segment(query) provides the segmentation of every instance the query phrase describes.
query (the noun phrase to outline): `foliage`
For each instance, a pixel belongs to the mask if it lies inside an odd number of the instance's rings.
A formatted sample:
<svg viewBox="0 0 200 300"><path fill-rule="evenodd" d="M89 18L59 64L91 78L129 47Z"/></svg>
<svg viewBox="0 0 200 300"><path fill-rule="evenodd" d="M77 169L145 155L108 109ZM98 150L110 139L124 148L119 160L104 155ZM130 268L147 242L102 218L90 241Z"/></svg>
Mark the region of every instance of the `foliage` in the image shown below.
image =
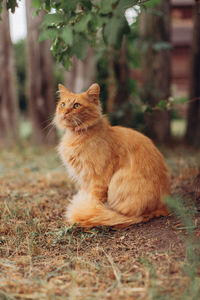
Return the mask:
<svg viewBox="0 0 200 300"><path fill-rule="evenodd" d="M13 13L15 12L15 8L18 6L18 2L22 0L16 1L18 0L6 0L6 5L7 9L11 9L12 14ZM0 0L0 14L2 10L3 1L5 0Z"/></svg>
<svg viewBox="0 0 200 300"><path fill-rule="evenodd" d="M123 36L130 32L130 28L125 17L125 10L137 4L141 4L142 0L104 0L100 1L88 0L70 0L66 1L62 0L59 1L55 0L34 0L33 4L38 14L40 10L44 10L48 13L45 16L42 26L43 30L40 36L39 40L51 39L53 53L57 60L57 61L62 62L67 70L71 64L70 58L74 55L83 60L86 56L87 47L90 46L97 48L101 47L105 45L111 48L119 49L120 48Z"/></svg>
<svg viewBox="0 0 200 300"><path fill-rule="evenodd" d="M126 118L126 122L124 125L136 128L142 131L144 128L144 113L142 110L142 103L139 99L139 90L137 82L132 78L127 78L127 88L130 95L130 99L126 99L122 105L114 106L111 113L109 114L110 120L113 124L123 124L123 120L128 110L129 112L130 118ZM109 79L113 61L117 61L119 58L118 51L115 49L108 49L107 45L102 45L96 52L95 57L97 68L97 80L101 87L101 93L100 98L103 105L104 111L106 111L106 102L110 94L108 93L110 81ZM129 25L130 29L129 33L126 37L125 43L126 53L126 60L129 69L138 69L140 66L139 36L139 25L138 18L140 11L138 8L134 8L136 15L133 23ZM120 81L119 83L115 77L116 82L114 83L118 86L120 86ZM112 76L116 76L115 72L113 72ZM117 60L112 58L117 57Z"/></svg>
<svg viewBox="0 0 200 300"><path fill-rule="evenodd" d="M128 34L131 30L125 16L125 11L129 8L138 5L149 7L153 7L160 0L104 0L100 1L90 0L58 0L33 0L31 5L36 9L35 13L37 14L42 10L46 12L46 14L42 26L43 29L39 39L41 41L48 39L52 40L52 49L57 61L62 63L67 70L71 64L70 58L74 55L83 60L86 56L87 49L88 45L97 48L104 46L117 49L120 48L123 36ZM14 12L18 4L18 0L6 0L7 8ZM3 0L0 0L0 12L1 12Z"/></svg>

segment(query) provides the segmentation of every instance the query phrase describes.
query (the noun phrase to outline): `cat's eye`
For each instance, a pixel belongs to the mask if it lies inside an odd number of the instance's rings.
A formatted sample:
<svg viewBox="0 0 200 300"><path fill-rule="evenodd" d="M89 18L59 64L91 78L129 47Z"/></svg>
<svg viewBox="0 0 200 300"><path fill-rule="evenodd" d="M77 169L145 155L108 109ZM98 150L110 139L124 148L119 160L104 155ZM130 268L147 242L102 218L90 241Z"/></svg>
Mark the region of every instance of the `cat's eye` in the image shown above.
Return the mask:
<svg viewBox="0 0 200 300"><path fill-rule="evenodd" d="M74 103L73 108L75 109L81 106L79 103Z"/></svg>
<svg viewBox="0 0 200 300"><path fill-rule="evenodd" d="M63 101L61 104L61 107L65 107L65 103Z"/></svg>

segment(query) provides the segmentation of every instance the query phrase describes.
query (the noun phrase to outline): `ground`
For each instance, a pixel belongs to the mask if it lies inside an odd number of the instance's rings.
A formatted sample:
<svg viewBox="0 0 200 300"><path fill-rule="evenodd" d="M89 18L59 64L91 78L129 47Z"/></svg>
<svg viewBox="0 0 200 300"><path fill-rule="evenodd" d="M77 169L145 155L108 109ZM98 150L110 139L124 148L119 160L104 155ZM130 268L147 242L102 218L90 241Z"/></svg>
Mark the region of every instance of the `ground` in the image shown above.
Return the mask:
<svg viewBox="0 0 200 300"><path fill-rule="evenodd" d="M193 185L193 181L198 172L200 164L200 153L195 150L179 146L170 150L166 148L162 149L169 167L173 195L181 195L188 199L189 207L196 202L197 206L192 219L190 214L178 218L174 212L169 217L157 218L143 224L134 225L122 230L115 230L104 227L96 228L85 231L76 227L70 227L65 223L64 214L66 206L70 198L75 192L76 188L67 175L57 155L54 147L36 148L25 144L11 148L7 148L0 151L0 294L0 299L111 299L136 300L145 299L200 299L200 270L198 269L199 259L197 248L200 235L198 209L198 196ZM192 220L192 224L187 221Z"/></svg>

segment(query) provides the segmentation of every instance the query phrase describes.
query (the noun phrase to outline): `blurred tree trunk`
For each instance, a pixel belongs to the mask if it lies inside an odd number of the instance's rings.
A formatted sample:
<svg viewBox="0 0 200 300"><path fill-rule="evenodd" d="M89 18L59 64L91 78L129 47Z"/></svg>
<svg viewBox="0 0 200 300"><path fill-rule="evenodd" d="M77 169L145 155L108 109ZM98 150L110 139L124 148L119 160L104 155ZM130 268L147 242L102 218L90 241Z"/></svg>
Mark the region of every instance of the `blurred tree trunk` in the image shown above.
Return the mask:
<svg viewBox="0 0 200 300"><path fill-rule="evenodd" d="M196 1L194 12L194 27L193 31L192 54L191 64L190 85L190 99L195 101L189 102L187 121L188 121L186 133L186 140L191 144L196 146L200 146L200 2Z"/></svg>
<svg viewBox="0 0 200 300"><path fill-rule="evenodd" d="M39 43L38 39L40 32L39 27L43 19L43 15L41 12L33 18L32 14L34 10L31 7L32 1L26 1L27 25L28 30L27 35L27 66L28 84L27 89L29 105L29 110L33 128L33 136L34 142L39 144L50 143L54 143L56 139L56 133L55 128L49 128L49 124L52 118L55 111L55 92L54 88L53 65L53 59L50 50L50 42L46 41Z"/></svg>
<svg viewBox="0 0 200 300"><path fill-rule="evenodd" d="M106 108L107 112L111 114L112 123L115 124L119 123L122 125L130 125L131 121L131 111L129 103L129 99L130 95L128 84L128 80L130 77L127 56L127 51L126 42L124 38L120 51L110 53L109 62L109 66L108 89L108 98Z"/></svg>
<svg viewBox="0 0 200 300"><path fill-rule="evenodd" d="M16 86L16 79L14 69L14 61L12 45L10 36L9 23L9 17L8 12L6 8L5 1L3 3L2 20L0 20L0 68L1 72L0 79L0 139L13 139L17 138L18 130L18 106Z"/></svg>
<svg viewBox="0 0 200 300"><path fill-rule="evenodd" d="M165 48L170 44L170 1L166 0L161 0L154 8L154 13L148 10L143 12L141 16L141 34L143 47L142 52L142 67L143 89L143 93L144 101L153 107L161 100L166 100L170 95L170 76L171 72L170 63L170 50ZM168 111L153 111L153 114L145 116L146 126L146 134L158 142L166 142L170 137L170 116Z"/></svg>
<svg viewBox="0 0 200 300"><path fill-rule="evenodd" d="M94 83L96 76L96 71L94 61L94 51L93 49L89 47L87 52L87 56L85 60L83 61L79 60L77 57L73 57L72 62L72 66L69 72L65 72L65 84L67 88L71 91L75 93L79 93L88 89L91 84Z"/></svg>

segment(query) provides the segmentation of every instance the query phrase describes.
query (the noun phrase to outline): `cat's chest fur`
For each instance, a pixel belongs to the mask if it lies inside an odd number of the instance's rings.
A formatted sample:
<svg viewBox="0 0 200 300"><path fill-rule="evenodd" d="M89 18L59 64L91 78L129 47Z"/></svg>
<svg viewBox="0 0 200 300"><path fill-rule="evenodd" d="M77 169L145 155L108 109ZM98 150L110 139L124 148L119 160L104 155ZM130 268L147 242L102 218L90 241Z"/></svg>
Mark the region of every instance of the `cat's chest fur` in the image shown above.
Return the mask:
<svg viewBox="0 0 200 300"><path fill-rule="evenodd" d="M84 167L83 164L81 157L81 149L82 147L81 142L69 136L64 136L61 141L58 147L58 151L65 166L66 167L69 174L73 179L77 180L84 175L83 172Z"/></svg>
<svg viewBox="0 0 200 300"><path fill-rule="evenodd" d="M60 145L59 143L58 151L61 157L63 162L66 167L68 172L71 177L80 183L84 181L89 181L89 178L91 178L91 175L96 176L100 175L104 166L106 162L106 157L100 162L96 163L96 158L107 154L104 154L107 147L107 144L102 139L98 138L87 137L68 135L66 134L62 139ZM101 151L104 150L104 153Z"/></svg>

